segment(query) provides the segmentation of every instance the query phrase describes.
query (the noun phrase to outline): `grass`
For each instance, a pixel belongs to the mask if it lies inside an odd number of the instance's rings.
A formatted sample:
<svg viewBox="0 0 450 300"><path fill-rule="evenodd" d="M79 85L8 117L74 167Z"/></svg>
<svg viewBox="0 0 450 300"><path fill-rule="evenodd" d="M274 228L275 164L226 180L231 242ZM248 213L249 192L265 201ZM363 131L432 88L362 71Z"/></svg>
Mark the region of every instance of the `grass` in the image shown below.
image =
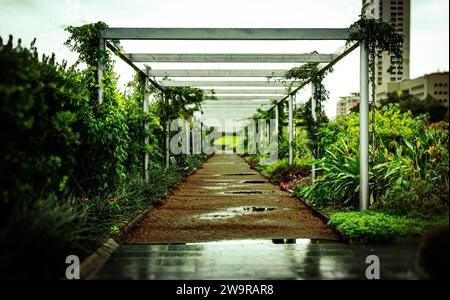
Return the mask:
<svg viewBox="0 0 450 300"><path fill-rule="evenodd" d="M222 137L214 141L214 145L217 146L221 146L219 145L225 146L225 149L236 149L237 146L240 142L240 138L239 136L223 135Z"/></svg>
<svg viewBox="0 0 450 300"><path fill-rule="evenodd" d="M449 216L447 211L440 215L429 217L418 213L400 214L389 212L367 210L369 211L336 212L331 215L328 224L339 231L344 238L359 241L365 243L371 243L391 241L397 237L411 237L422 236L431 227L437 225L448 224Z"/></svg>

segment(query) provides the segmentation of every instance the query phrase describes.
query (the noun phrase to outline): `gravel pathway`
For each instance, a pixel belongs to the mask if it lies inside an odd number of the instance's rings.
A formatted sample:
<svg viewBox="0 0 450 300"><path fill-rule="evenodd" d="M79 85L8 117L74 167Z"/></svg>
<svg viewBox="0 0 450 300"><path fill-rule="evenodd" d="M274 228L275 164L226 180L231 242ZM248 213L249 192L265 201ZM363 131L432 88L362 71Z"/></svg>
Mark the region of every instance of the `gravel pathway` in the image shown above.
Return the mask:
<svg viewBox="0 0 450 300"><path fill-rule="evenodd" d="M338 234L328 227L307 208L302 202L297 200L289 193L282 191L276 186L270 183L261 175L249 167L241 157L231 154L216 154L207 161L192 175L175 189L173 194L166 199L162 205L151 210L138 226L127 235L125 240L125 244L181 243L202 242L224 240L261 239L305 239L338 241Z"/></svg>

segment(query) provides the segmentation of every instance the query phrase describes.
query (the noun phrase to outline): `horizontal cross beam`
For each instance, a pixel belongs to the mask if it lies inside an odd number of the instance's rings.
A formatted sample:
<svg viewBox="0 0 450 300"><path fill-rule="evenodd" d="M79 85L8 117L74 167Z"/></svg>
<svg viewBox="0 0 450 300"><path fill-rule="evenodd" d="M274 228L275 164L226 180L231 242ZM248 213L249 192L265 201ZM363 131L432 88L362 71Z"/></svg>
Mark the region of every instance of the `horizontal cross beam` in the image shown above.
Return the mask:
<svg viewBox="0 0 450 300"><path fill-rule="evenodd" d="M333 54L318 54L314 53L292 54L276 54L272 53L266 54L240 53L235 53L231 54L225 53L207 53L209 54L191 53L188 54L184 53L125 53L124 56L128 58L130 61L139 63L154 62L180 62L211 63L221 63L225 62L232 63L327 63L331 62L334 58Z"/></svg>
<svg viewBox="0 0 450 300"><path fill-rule="evenodd" d="M204 89L205 94L212 94L213 90L216 95L234 95L238 94L249 95L287 95L288 92L287 92L285 88L273 88L269 89Z"/></svg>
<svg viewBox="0 0 450 300"><path fill-rule="evenodd" d="M251 100L249 101L256 99L272 100L281 99L281 96L254 96L250 95L238 96L235 95L231 96L213 96L216 98L211 100L239 100L237 101L244 100ZM206 99L212 99L208 97L207 97Z"/></svg>
<svg viewBox="0 0 450 300"><path fill-rule="evenodd" d="M351 31L347 28L105 28L99 32L99 38L121 40L348 40Z"/></svg>
<svg viewBox="0 0 450 300"><path fill-rule="evenodd" d="M188 70L176 69L171 70L169 69L149 69L147 72L148 75L154 77L284 77L287 70L277 69L267 69L255 70L241 69L243 70L235 69L213 69L207 70L203 69L199 70L192 69Z"/></svg>
<svg viewBox="0 0 450 300"><path fill-rule="evenodd" d="M289 81L179 81L163 80L160 82L162 86L173 87L178 87L189 86L193 87L212 86L221 86L226 87L230 86L241 87L286 87L290 85L296 86L300 83Z"/></svg>
<svg viewBox="0 0 450 300"><path fill-rule="evenodd" d="M205 109L216 109L216 110L224 108L233 108L237 109L244 108L249 108L254 109L260 107L270 106L272 104L270 103L266 103L264 104L262 103L258 105L239 104L231 104L213 105L203 105L202 107Z"/></svg>

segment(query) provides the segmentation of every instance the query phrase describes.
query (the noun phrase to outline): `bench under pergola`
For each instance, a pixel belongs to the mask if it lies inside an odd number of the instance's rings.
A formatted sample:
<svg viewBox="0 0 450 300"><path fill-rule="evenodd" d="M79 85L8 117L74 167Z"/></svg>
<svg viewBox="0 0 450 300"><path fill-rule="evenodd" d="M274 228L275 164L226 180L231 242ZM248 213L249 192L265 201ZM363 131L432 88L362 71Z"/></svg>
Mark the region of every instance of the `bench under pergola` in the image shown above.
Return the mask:
<svg viewBox="0 0 450 300"><path fill-rule="evenodd" d="M210 118L244 120L250 118L259 108L267 111L274 109L277 122L279 111L279 104L288 100L289 163L293 164L293 100L297 92L310 83L311 79L301 83L282 80L276 81L249 80L244 78L275 77L283 77L288 69L161 69L139 68L136 63L174 62L179 63L304 63L318 63L320 72L327 70L359 46L360 50L360 182L360 209L364 210L368 208L369 200L368 174L369 156L369 131L368 50L366 41L362 40L346 47L342 47L333 53L241 53L124 53L115 48L108 40L194 40L213 41L218 40L239 41L243 40L270 41L296 40L337 41L349 41L350 32L349 28L106 28L99 33L99 50L104 51L109 47L124 61L144 76L146 87L152 84L164 94L166 87L178 87L185 86L202 88L208 96L214 92L215 101L206 100L203 104L203 122L207 123ZM103 96L102 78L103 74L103 65L99 63L98 81L99 85L98 102L102 104ZM169 164L169 136L167 132L166 137L166 163ZM149 103L149 95L144 95L144 111L148 111ZM312 98L312 117L316 119L315 111L316 101ZM148 168L148 154L144 159L144 171ZM175 80L179 77L202 79ZM228 78L238 78L241 80L224 80ZM313 177L316 170L313 166ZM288 90L289 85L294 88ZM221 78L210 80L206 79Z"/></svg>

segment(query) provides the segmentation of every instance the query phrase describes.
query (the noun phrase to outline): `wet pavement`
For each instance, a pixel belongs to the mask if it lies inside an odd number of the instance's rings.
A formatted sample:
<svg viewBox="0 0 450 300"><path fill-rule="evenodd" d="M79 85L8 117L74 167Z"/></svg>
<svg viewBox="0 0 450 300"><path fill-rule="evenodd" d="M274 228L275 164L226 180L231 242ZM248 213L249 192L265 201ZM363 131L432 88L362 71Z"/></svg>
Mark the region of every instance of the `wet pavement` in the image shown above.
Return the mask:
<svg viewBox="0 0 450 300"><path fill-rule="evenodd" d="M337 233L326 225L318 218L300 201L278 187L270 183L256 171L250 169L248 165L242 158L235 154L216 154L205 163L167 198L160 207L153 208L138 226L125 237L125 244L183 243L204 242L223 240L264 239L288 238L293 239L304 238L336 241L340 239Z"/></svg>
<svg viewBox="0 0 450 300"><path fill-rule="evenodd" d="M329 228L302 203L286 192L281 191L252 169L238 155L215 155L183 183L164 202L162 206L152 209L139 225L125 237L124 242L101 268L91 275L89 279L177 279L182 280L199 279L366 279L367 255L378 255L380 262L380 279L415 279L414 267L418 245L350 245L341 242L336 232Z"/></svg>
<svg viewBox="0 0 450 300"><path fill-rule="evenodd" d="M365 273L368 266L366 259L368 255L378 255L380 262L380 279L416 279L414 267L416 258L417 245L378 245L374 246L360 245L350 245L342 243L317 243L313 240L303 240L299 239L287 241L295 244L282 244L287 240L242 240L187 244L143 245L122 245L102 268L92 275L89 279L152 279L187 280L192 279L199 280L206 279L210 280L219 279L226 280L269 279L366 279Z"/></svg>

